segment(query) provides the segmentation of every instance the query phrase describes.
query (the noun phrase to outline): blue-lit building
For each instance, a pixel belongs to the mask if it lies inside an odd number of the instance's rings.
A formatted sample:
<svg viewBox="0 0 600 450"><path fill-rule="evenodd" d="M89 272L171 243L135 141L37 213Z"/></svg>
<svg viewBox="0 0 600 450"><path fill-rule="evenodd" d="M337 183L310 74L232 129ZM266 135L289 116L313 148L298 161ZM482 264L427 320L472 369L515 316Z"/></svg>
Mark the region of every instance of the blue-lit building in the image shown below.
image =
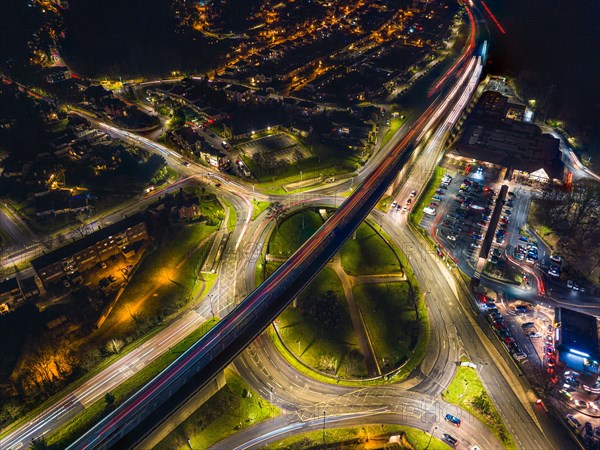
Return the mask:
<svg viewBox="0 0 600 450"><path fill-rule="evenodd" d="M578 372L584 374L595 376L599 374L598 362L600 361L600 350L599 345L598 322L595 316L590 315L564 308L558 307L555 310L555 347L557 354L557 361L567 368Z"/></svg>

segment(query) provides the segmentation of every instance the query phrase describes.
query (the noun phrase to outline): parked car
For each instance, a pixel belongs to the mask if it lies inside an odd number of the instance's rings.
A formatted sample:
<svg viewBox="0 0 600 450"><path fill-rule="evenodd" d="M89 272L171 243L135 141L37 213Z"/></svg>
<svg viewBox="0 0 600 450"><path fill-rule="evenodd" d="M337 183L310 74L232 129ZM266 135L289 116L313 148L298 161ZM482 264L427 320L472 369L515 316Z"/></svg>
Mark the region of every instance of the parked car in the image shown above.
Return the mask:
<svg viewBox="0 0 600 450"><path fill-rule="evenodd" d="M513 356L517 361L521 361L527 359L527 355L523 352L515 352Z"/></svg>
<svg viewBox="0 0 600 450"><path fill-rule="evenodd" d="M566 421L569 426L577 433L579 433L582 427L580 422L571 414L567 414L565 418Z"/></svg>

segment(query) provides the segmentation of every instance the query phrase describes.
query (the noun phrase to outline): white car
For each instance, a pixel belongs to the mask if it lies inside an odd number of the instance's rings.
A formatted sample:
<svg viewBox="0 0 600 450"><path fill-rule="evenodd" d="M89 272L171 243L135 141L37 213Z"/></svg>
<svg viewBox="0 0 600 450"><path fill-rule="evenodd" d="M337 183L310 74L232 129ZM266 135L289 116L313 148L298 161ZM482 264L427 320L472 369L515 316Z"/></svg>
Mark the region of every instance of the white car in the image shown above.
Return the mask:
<svg viewBox="0 0 600 450"><path fill-rule="evenodd" d="M512 356L518 361L526 360L528 358L526 354L523 352L517 352Z"/></svg>
<svg viewBox="0 0 600 450"><path fill-rule="evenodd" d="M577 407L582 408L584 409L588 407L588 405L586 401L578 399L576 399L575 398L574 403Z"/></svg>
<svg viewBox="0 0 600 450"><path fill-rule="evenodd" d="M394 209L397 205L397 201L394 200L391 205Z"/></svg>
<svg viewBox="0 0 600 450"><path fill-rule="evenodd" d="M568 280L567 283L567 287L571 289L572 287L573 289L573 282L572 280Z"/></svg>

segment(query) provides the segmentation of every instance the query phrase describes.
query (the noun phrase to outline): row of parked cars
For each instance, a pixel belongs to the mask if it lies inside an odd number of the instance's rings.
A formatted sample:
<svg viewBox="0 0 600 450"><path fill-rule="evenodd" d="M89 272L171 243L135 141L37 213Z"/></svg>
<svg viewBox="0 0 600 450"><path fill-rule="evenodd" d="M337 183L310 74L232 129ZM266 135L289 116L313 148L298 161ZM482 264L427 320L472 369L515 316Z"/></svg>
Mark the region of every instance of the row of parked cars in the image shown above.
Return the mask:
<svg viewBox="0 0 600 450"><path fill-rule="evenodd" d="M597 448L600 443L600 427L596 426L595 429L590 422L587 422L582 426L581 422L574 416L572 414L568 414L565 416L565 420L568 426L572 429L575 434L580 435L583 440L585 445L589 448Z"/></svg>
<svg viewBox="0 0 600 450"><path fill-rule="evenodd" d="M485 310L486 317L491 326L496 332L513 357L518 361L521 361L527 359L527 355L521 349L512 335L502 315L499 311L496 304L485 297L480 298L485 300L481 307Z"/></svg>

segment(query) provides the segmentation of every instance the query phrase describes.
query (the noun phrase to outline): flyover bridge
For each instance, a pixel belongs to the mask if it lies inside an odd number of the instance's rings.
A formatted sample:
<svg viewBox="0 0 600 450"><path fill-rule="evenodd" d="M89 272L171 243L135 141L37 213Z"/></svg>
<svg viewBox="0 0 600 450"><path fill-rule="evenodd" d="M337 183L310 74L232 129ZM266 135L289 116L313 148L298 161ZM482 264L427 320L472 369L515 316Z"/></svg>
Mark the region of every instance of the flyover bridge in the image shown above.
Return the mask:
<svg viewBox="0 0 600 450"><path fill-rule="evenodd" d="M429 136L440 124L448 125L448 117L455 117L457 109L464 107L478 80L481 69L480 58L472 56L466 64L466 68L446 94L435 99L427 109L410 128L404 137L322 227L274 273L186 352L118 408L91 429L69 448L74 449L107 449L118 445L118 448L131 448L141 441L144 436L178 408L177 400L182 393L187 395L205 386L255 339L288 305L310 282L334 255L371 211L407 161L420 140Z"/></svg>

